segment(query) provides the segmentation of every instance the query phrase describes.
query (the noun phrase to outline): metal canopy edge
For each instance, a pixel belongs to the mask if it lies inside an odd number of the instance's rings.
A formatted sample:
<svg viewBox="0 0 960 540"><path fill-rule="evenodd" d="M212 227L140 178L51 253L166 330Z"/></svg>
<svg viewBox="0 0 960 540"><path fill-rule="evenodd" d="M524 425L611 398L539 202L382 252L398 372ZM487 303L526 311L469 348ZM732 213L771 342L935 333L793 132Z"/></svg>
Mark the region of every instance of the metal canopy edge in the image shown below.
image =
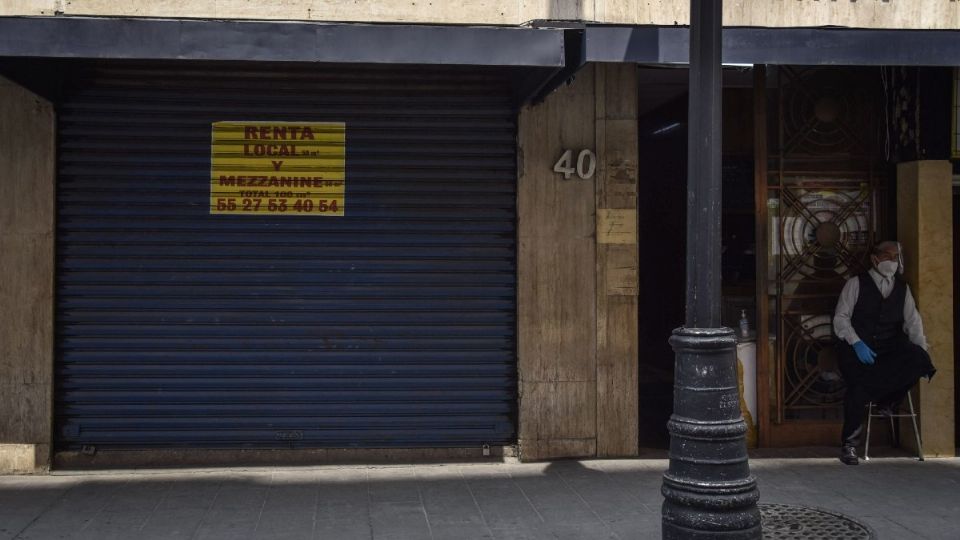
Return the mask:
<svg viewBox="0 0 960 540"><path fill-rule="evenodd" d="M303 22L266 22L202 20L60 17L0 17L0 56L54 58L228 60L391 64L418 64L558 67L564 66L564 30L539 28L338 24Z"/></svg>
<svg viewBox="0 0 960 540"><path fill-rule="evenodd" d="M723 30L723 62L735 64L808 65L888 65L953 66L960 65L960 31L942 30L882 30L839 28L752 28L734 27ZM585 32L587 62L629 62L643 64L688 64L689 32L687 27L634 27L588 26Z"/></svg>
<svg viewBox="0 0 960 540"><path fill-rule="evenodd" d="M385 25L278 21L274 22L76 17L0 17L0 56L61 58L132 59L234 60L391 64L413 64L564 67L564 28ZM960 66L960 30L886 30L835 28L754 28L736 27L723 30L723 59L724 63L818 65L903 65ZM689 33L686 27L638 27L587 25L583 32L585 43L584 62L628 62L646 64L687 64Z"/></svg>

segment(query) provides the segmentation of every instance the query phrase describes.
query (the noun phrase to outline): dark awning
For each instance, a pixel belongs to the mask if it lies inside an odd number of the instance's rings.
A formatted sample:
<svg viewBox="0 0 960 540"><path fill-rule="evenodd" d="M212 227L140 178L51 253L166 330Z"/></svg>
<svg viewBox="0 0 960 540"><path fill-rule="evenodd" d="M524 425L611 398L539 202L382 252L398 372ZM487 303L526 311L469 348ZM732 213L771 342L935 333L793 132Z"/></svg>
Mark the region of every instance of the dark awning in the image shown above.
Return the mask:
<svg viewBox="0 0 960 540"><path fill-rule="evenodd" d="M847 65L960 66L960 31L924 30L877 30L838 28L725 28L723 32L723 62L735 64ZM634 27L588 26L585 31L586 62L629 62L643 64L684 64L688 62L689 39L687 27Z"/></svg>
<svg viewBox="0 0 960 540"><path fill-rule="evenodd" d="M273 22L69 17L0 17L0 56L54 58L228 60L317 62L333 63L473 65L558 68L564 65L564 28L342 24L278 21ZM960 31L827 28L737 28L724 29L724 63L746 64L843 65L903 65L960 66ZM686 64L689 34L686 27L638 27L587 25L585 29L585 62L628 62L646 64Z"/></svg>
<svg viewBox="0 0 960 540"><path fill-rule="evenodd" d="M564 65L563 30L542 28L337 24L305 22L279 22L63 17L0 17L0 56L57 58L227 60L388 64L519 66L559 68Z"/></svg>

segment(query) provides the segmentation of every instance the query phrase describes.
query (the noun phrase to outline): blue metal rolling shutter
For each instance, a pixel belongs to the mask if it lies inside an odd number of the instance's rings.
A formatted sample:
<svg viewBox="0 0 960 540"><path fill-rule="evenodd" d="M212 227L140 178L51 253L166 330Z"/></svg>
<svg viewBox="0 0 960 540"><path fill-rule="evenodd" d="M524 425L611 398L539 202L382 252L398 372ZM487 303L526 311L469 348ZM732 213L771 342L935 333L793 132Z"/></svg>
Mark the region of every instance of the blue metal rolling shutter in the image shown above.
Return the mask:
<svg viewBox="0 0 960 540"><path fill-rule="evenodd" d="M56 423L58 449L97 448L457 447L514 443L516 438L515 257L515 114L507 84L494 75L474 70L273 67L190 64L89 64L67 75L59 107ZM230 216L209 214L210 128L218 120L341 121L347 125L346 217Z"/></svg>

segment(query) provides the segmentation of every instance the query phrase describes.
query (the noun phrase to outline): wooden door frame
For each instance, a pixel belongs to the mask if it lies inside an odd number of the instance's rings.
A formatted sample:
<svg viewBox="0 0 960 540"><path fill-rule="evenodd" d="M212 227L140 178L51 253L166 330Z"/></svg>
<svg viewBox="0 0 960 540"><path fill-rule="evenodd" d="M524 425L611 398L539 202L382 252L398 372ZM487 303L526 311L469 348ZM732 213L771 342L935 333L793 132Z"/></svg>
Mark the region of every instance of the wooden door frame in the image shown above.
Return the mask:
<svg viewBox="0 0 960 540"><path fill-rule="evenodd" d="M755 236L756 286L756 355L757 368L756 374L758 425L758 436L759 446L766 447L771 445L770 399L769 386L770 377L769 356L769 301L767 297L767 214L768 150L766 76L766 66L757 64L754 69L754 137L755 206L756 218Z"/></svg>

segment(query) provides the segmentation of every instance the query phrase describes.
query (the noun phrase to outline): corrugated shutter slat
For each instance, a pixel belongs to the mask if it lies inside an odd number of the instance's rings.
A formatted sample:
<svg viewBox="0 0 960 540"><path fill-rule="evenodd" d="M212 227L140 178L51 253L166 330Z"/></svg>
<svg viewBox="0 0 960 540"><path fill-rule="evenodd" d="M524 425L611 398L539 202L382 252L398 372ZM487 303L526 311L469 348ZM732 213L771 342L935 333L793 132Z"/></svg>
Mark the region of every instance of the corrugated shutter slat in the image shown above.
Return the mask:
<svg viewBox="0 0 960 540"><path fill-rule="evenodd" d="M448 447L511 444L516 440L516 364L515 115L507 82L492 73L463 69L409 69L304 67L262 68L225 64L89 64L71 71L59 108L56 439L61 450L93 445L102 448ZM346 215L342 217L236 216L209 214L210 123L227 120L347 123Z"/></svg>

